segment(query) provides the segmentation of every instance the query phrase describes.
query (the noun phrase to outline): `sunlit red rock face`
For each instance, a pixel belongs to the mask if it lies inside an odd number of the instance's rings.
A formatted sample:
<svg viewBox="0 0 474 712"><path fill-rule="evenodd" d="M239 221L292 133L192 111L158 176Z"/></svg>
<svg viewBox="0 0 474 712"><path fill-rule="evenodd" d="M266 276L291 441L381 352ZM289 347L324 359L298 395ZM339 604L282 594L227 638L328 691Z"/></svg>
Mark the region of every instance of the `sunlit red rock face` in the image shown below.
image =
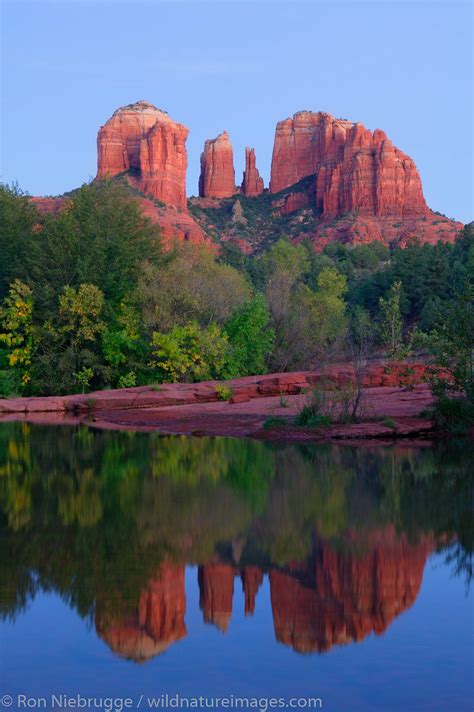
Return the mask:
<svg viewBox="0 0 474 712"><path fill-rule="evenodd" d="M361 124L338 119L322 112L318 113L303 111L277 124L272 160L270 190L275 193L296 183L305 177L315 174L315 202L323 217L336 216L352 211L380 216L391 215L397 217L425 215L428 211L423 195L420 178L414 162L391 143L383 131L377 130L372 133Z"/></svg>
<svg viewBox="0 0 474 712"><path fill-rule="evenodd" d="M184 565L163 564L157 574L141 592L136 611L126 621L102 621L99 607L96 616L96 629L99 635L109 646L119 656L139 662L144 662L163 652L172 644L187 635L184 621L186 606L184 579Z"/></svg>
<svg viewBox="0 0 474 712"><path fill-rule="evenodd" d="M99 131L97 140L98 154L98 166L97 177L101 178L107 175L111 177L129 171L129 179L146 194L178 208L186 209L186 181L187 155L185 143L188 135L188 129L172 120L167 113L158 109L148 102L141 101L118 109Z"/></svg>
<svg viewBox="0 0 474 712"><path fill-rule="evenodd" d="M428 537L416 544L409 543L405 535L398 536L392 526L374 536L367 553L359 555L341 553L323 542L316 546L311 560L304 564L294 564L286 567L286 571L271 570L270 575L270 587L275 633L277 640L303 653L328 651L332 646L361 640L372 632L379 634L386 630L394 618L411 606L419 593L425 563L434 546L433 537Z"/></svg>
<svg viewBox="0 0 474 712"><path fill-rule="evenodd" d="M232 613L232 603L233 599L235 570L232 566L225 564L217 563L200 566L198 572L198 579L200 594L200 607L203 612L205 622L212 623L218 627L222 632L226 632L229 624Z"/></svg>
<svg viewBox="0 0 474 712"><path fill-rule="evenodd" d="M203 153L201 155L201 171L199 181L199 196L205 198L224 198L232 196L236 193L235 181L235 175L232 146L227 131L225 131L215 138L205 142Z"/></svg>
<svg viewBox="0 0 474 712"><path fill-rule="evenodd" d="M413 160L393 145L384 132L378 129L372 133L361 124L335 118L327 113L303 111L277 124L272 160L270 190L275 194L310 176L315 176L306 192L287 196L280 209L286 213L312 203L321 217L315 237L320 248L334 239L344 242L370 242L374 240L405 246L410 239L417 236L422 242L453 241L463 225L431 213L424 199L420 177Z"/></svg>
<svg viewBox="0 0 474 712"><path fill-rule="evenodd" d="M256 166L256 158L254 148L245 148L245 169L243 175L243 181L241 187L241 192L248 197L254 197L260 195L264 189L264 183Z"/></svg>

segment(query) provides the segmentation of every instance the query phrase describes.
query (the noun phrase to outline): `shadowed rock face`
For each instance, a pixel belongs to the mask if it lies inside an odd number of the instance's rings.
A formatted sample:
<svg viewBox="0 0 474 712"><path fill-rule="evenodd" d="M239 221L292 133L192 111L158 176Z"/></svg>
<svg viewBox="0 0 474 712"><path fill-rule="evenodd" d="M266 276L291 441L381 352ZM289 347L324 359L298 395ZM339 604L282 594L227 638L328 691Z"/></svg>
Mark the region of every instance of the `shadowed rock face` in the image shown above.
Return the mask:
<svg viewBox="0 0 474 712"><path fill-rule="evenodd" d="M277 124L272 160L270 190L275 193L296 183L305 177L315 174L314 190L316 206L322 213L323 217L334 217L350 211L377 216L409 217L426 215L428 211L423 195L420 177L413 161L391 143L383 131L377 130L372 133L361 124L335 118L323 112L316 113L303 111Z"/></svg>
<svg viewBox="0 0 474 712"><path fill-rule="evenodd" d="M360 556L353 554L343 555L325 543L320 543L316 546L311 560L303 564L291 564L283 571L271 570L270 575L271 598L276 639L302 653L327 651L333 646L361 640L371 633L379 634L385 631L394 619L413 604L419 592L424 568L427 558L434 548L434 540L429 537L417 544L410 544L405 535L398 536L392 526L374 536L367 552Z"/></svg>
<svg viewBox="0 0 474 712"><path fill-rule="evenodd" d="M186 182L187 154L185 144L188 134L188 129L172 120L167 113L158 109L148 102L140 101L131 105L119 108L99 131L97 140L98 152L98 166L97 177L113 176L130 171L129 179L144 193L175 207L186 209Z"/></svg>
<svg viewBox="0 0 474 712"><path fill-rule="evenodd" d="M172 644L187 635L184 621L186 606L184 579L184 565L163 564L157 574L141 592L136 611L127 620L110 622L101 620L99 611L96 616L96 629L99 635L109 646L119 656L139 662L144 662L163 652Z"/></svg>
<svg viewBox="0 0 474 712"><path fill-rule="evenodd" d="M201 155L201 171L199 181L199 196L206 198L224 198L232 196L236 193L235 181L235 175L232 146L227 131L225 131L215 138L205 142L203 153Z"/></svg>
<svg viewBox="0 0 474 712"><path fill-rule="evenodd" d="M254 197L260 195L264 189L264 183L256 166L256 158L254 148L245 148L245 169L243 175L243 181L241 187L241 192L248 197Z"/></svg>
<svg viewBox="0 0 474 712"><path fill-rule="evenodd" d="M200 594L200 607L203 612L205 622L212 623L218 627L222 632L226 632L229 624L232 613L232 604L234 588L234 577L236 572L232 566L218 563L200 566L198 572L198 578Z"/></svg>

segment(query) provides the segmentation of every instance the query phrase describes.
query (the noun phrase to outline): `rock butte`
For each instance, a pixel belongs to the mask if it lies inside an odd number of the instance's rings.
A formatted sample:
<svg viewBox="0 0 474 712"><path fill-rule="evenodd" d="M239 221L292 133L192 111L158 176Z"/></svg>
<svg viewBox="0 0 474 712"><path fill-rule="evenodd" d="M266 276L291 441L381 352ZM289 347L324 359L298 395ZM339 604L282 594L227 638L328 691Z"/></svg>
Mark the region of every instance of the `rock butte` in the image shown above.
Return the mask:
<svg viewBox="0 0 474 712"><path fill-rule="evenodd" d="M245 169L243 175L243 181L241 187L241 191L245 196L252 197L260 195L264 189L264 183L256 166L256 158L254 148L245 148Z"/></svg>
<svg viewBox="0 0 474 712"><path fill-rule="evenodd" d="M114 176L128 171L130 178L141 191L169 205L186 209L186 182L187 154L185 144L189 132L186 127L173 121L166 112L159 110L147 101L140 101L133 104L119 108L99 131L97 140L98 156L98 164L97 177Z"/></svg>
<svg viewBox="0 0 474 712"><path fill-rule="evenodd" d="M199 196L205 198L223 198L230 197L236 193L235 180L235 175L232 145L226 130L214 139L206 140L203 151L201 155L201 171L199 181Z"/></svg>
<svg viewBox="0 0 474 712"><path fill-rule="evenodd" d="M301 225L295 233L299 240L307 237L318 251L331 241L346 243L368 243L377 240L389 245L405 247L412 239L434 244L439 241L454 241L463 225L431 211L424 200L420 176L413 160L392 144L384 132L378 129L372 132L359 123L336 118L325 112L301 111L277 124L271 166L270 193L275 196L272 205L273 214L290 215ZM175 238L197 242L211 242L210 235L216 232L212 217L204 212L209 208L219 208L222 201L240 192L245 196L258 198L265 188L257 169L254 149L246 148L242 186L236 189L232 146L226 130L214 139L206 141L202 155L198 198L192 198L191 204L200 209L196 216L187 212L186 183L188 129L147 101L139 101L117 110L98 132L98 178L125 174L128 181L142 192L141 207L148 216L162 227L165 244ZM235 218L219 237L224 240L231 240L245 252L252 252L263 238L260 230L257 240L246 241L244 214L239 221ZM33 198L40 212L57 212L64 203L62 198ZM312 227L304 228L305 214ZM266 229L272 231L270 222Z"/></svg>
<svg viewBox="0 0 474 712"><path fill-rule="evenodd" d="M316 207L324 217L335 217L353 211L369 215L403 217L423 216L429 211L423 196L420 178L414 162L391 143L383 131L377 129L373 133L361 124L335 118L327 113L303 111L277 124L272 158L270 191L276 193L311 175L315 174L314 197Z"/></svg>

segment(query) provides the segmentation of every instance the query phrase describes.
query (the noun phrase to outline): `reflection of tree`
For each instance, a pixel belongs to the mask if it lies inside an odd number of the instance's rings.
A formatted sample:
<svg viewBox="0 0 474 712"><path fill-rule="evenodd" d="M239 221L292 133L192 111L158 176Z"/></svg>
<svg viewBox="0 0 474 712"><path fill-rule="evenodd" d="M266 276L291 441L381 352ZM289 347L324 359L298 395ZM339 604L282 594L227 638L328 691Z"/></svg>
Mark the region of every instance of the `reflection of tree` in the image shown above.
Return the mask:
<svg viewBox="0 0 474 712"><path fill-rule="evenodd" d="M208 564L217 555L236 567L258 565L284 567L289 561L305 561L317 540L323 540L343 555L363 557L371 545L373 532L391 526L414 544L431 532L440 544L449 545L455 571L469 577L472 567L473 518L471 509L473 480L464 448L439 450L342 448L325 446L283 447L245 440L160 437L156 434L105 433L82 428L46 428L4 423L0 429L0 604L3 615L12 615L23 608L38 586L55 590L82 615L92 617L99 597L103 616L119 617L131 612L147 582L153 579L163 562Z"/></svg>

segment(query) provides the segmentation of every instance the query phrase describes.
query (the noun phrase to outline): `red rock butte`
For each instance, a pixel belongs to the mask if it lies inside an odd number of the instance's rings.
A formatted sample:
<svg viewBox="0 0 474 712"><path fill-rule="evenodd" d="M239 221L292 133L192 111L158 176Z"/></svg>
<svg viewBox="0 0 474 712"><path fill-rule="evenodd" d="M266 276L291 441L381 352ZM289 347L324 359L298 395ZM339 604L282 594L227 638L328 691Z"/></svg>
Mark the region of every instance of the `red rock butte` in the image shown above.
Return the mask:
<svg viewBox="0 0 474 712"><path fill-rule="evenodd" d="M201 171L199 181L199 196L205 198L223 198L230 197L236 193L234 164L233 159L233 148L226 130L214 139L206 140L203 151L201 155Z"/></svg>
<svg viewBox="0 0 474 712"><path fill-rule="evenodd" d="M142 192L176 208L186 209L186 185L187 153L185 143L189 132L186 127L172 120L167 113L144 100L119 108L99 131L97 140L98 154L98 166L97 177L114 176L127 172L129 178Z"/></svg>
<svg viewBox="0 0 474 712"><path fill-rule="evenodd" d="M256 158L254 148L245 148L245 169L243 175L243 181L241 187L242 194L249 197L255 197L261 194L264 189L264 183L256 166Z"/></svg>
<svg viewBox="0 0 474 712"><path fill-rule="evenodd" d="M378 129L372 133L361 124L335 118L327 113L303 111L277 124L272 160L270 188L271 192L276 193L311 175L315 175L315 202L324 217L333 217L352 211L378 216L411 217L425 215L429 211L423 196L420 177L413 160L393 145L384 132Z"/></svg>

